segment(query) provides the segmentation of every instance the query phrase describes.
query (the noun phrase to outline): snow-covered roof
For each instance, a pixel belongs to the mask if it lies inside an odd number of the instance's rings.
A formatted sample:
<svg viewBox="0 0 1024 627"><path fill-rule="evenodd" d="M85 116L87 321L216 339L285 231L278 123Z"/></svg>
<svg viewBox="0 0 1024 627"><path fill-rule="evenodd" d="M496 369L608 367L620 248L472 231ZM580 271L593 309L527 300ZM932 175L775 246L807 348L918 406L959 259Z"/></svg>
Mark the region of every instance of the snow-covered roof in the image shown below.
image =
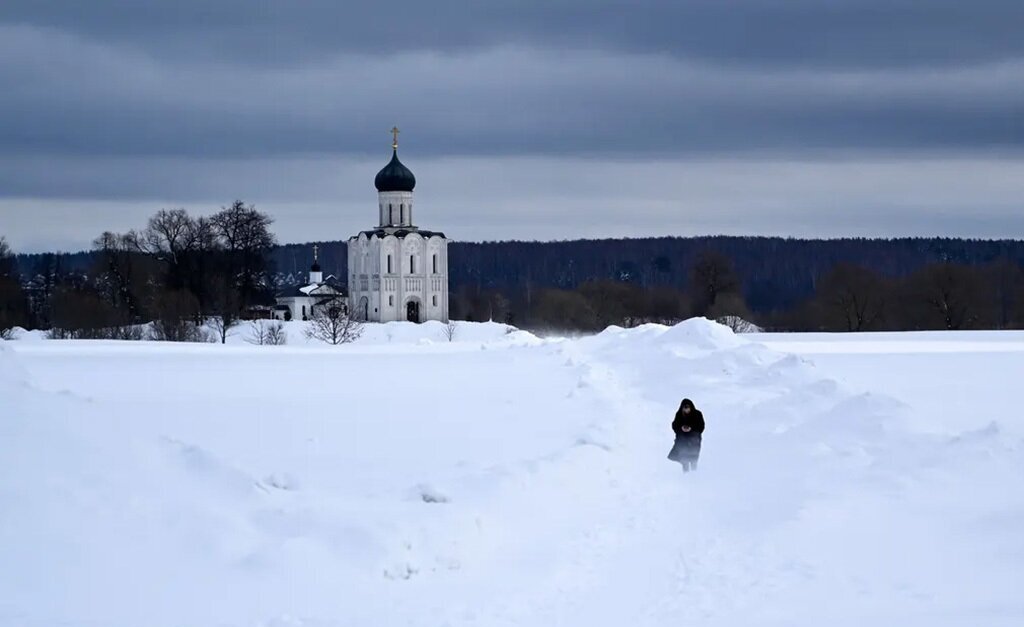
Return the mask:
<svg viewBox="0 0 1024 627"><path fill-rule="evenodd" d="M326 281L321 283L313 283L303 286L283 291L277 294L276 298L304 297L315 298L335 297L348 295L346 288L331 277Z"/></svg>

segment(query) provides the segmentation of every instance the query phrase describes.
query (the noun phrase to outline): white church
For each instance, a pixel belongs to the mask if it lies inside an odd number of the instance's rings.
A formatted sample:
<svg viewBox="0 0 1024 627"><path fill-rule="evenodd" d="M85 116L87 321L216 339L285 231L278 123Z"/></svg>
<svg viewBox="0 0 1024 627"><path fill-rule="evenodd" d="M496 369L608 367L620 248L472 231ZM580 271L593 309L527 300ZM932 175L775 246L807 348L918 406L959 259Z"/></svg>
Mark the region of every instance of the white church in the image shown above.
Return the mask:
<svg viewBox="0 0 1024 627"><path fill-rule="evenodd" d="M383 322L403 320L417 322L432 320L448 322L447 239L443 233L421 229L413 223L413 191L416 181L411 171L400 162L397 155L398 128L393 128L393 154L390 162L374 177L378 193L378 226L348 239L348 295L332 276L324 280L318 260L316 245L308 284L278 295L271 317L283 320L306 320L312 318L317 309L337 306L362 321Z"/></svg>
<svg viewBox="0 0 1024 627"><path fill-rule="evenodd" d="M416 182L414 175L397 157L398 129L393 127L393 154L390 162L375 176L375 185L378 192L378 225L373 229L361 232L348 240L348 304L355 318L366 321L383 322L404 320L419 322L431 320L448 322L448 276L447 239L443 233L426 230L416 226L413 217L413 192Z"/></svg>
<svg viewBox="0 0 1024 627"><path fill-rule="evenodd" d="M313 245L313 262L309 274L309 281L307 285L279 293L276 298L276 305L273 309L271 317L280 320L309 320L321 309L326 309L330 307L337 307L344 312L348 311L344 287L340 285L333 275L324 278L318 258L318 245Z"/></svg>

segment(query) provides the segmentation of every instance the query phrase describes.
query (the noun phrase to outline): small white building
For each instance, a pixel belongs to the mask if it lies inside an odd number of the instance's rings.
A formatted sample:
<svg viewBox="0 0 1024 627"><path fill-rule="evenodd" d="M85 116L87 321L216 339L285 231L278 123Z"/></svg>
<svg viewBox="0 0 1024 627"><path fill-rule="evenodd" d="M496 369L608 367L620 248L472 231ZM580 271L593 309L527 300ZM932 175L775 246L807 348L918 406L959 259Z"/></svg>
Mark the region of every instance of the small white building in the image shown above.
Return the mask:
<svg viewBox="0 0 1024 627"><path fill-rule="evenodd" d="M338 306L347 314L348 306L345 289L334 277L330 275L325 281L318 260L318 246L314 245L314 260L309 273L309 284L278 294L272 317L279 320L307 320L313 317L315 311L323 307Z"/></svg>
<svg viewBox="0 0 1024 627"><path fill-rule="evenodd" d="M413 219L413 192L416 182L414 175L397 157L397 128L393 128L394 137L392 160L375 176L375 186L378 191L379 224L376 228L362 232L348 240L348 301L357 319L376 322L404 320L419 322L431 320L448 322L448 280L447 239L443 233L425 230L415 226Z"/></svg>

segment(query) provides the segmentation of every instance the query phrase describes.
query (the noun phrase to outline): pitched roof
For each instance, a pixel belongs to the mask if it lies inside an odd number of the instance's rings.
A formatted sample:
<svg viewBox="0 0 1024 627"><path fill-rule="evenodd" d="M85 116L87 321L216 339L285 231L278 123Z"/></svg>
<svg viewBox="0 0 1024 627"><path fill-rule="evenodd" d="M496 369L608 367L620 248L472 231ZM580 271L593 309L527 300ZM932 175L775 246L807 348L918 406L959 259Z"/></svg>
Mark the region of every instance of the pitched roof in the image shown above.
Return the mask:
<svg viewBox="0 0 1024 627"><path fill-rule="evenodd" d="M340 296L347 296L347 287L339 282L332 276L322 283L316 284L309 284L304 286L292 287L278 293L275 298L301 297L308 298L330 298ZM319 292L326 287L328 291Z"/></svg>

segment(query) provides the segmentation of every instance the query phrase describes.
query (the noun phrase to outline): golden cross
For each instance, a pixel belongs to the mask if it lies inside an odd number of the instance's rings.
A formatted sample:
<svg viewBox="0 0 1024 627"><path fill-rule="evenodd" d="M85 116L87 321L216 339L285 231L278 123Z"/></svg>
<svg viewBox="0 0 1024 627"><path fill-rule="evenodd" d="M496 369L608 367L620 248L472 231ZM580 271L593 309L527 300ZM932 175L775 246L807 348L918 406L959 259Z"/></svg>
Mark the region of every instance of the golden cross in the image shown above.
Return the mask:
<svg viewBox="0 0 1024 627"><path fill-rule="evenodd" d="M400 131L395 125L391 130L393 137L393 143L392 145L394 149L397 149L398 144L398 140L397 138Z"/></svg>

